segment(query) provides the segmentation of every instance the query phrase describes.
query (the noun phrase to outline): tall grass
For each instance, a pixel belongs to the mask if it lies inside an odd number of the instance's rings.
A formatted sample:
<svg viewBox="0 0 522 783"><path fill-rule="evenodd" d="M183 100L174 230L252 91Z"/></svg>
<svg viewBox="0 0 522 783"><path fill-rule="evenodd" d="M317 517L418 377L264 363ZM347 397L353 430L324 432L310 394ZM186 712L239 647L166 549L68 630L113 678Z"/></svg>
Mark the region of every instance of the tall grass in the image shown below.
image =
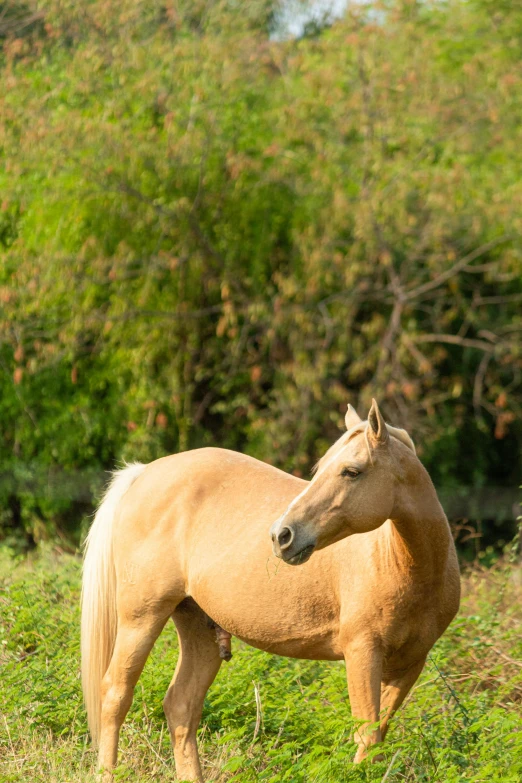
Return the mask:
<svg viewBox="0 0 522 783"><path fill-rule="evenodd" d="M201 753L208 781L290 781L298 783L400 783L456 783L460 781L519 783L522 779L522 568L505 559L489 569L473 568L463 577L464 597L460 614L432 652L423 674L389 731L384 761L356 766L350 762L356 748L350 738L354 728L348 704L343 664L289 660L261 653L233 640L234 658L223 666L207 697L200 736ZM79 610L80 560L48 548L27 559L18 560L5 550L0 560L0 782L60 783L92 780L96 761L89 742L81 695L79 661ZM137 687L133 707L123 729L117 780L163 783L176 779L161 702L175 666L177 642L173 626L169 626L158 641Z"/></svg>

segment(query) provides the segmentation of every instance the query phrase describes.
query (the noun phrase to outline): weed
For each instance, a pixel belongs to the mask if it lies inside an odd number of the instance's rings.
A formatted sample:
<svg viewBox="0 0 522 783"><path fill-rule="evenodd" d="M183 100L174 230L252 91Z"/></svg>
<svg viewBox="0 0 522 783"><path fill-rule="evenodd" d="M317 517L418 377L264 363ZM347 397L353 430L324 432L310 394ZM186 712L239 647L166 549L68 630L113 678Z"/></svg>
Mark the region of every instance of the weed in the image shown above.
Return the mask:
<svg viewBox="0 0 522 783"><path fill-rule="evenodd" d="M488 569L475 567L465 575L462 611L433 650L421 678L393 722L384 749L385 761L355 766L351 763L355 748L351 739L354 728L346 693L344 666L340 663L297 661L264 654L234 640L234 659L222 668L206 699L200 736L201 753L207 779L216 782L362 783L519 783L522 779L522 638L519 630L522 616L522 572L512 556ZM79 665L79 559L48 548L23 561L5 550L0 557L0 664L1 668L0 763L2 783L76 783L92 779L96 759L90 747L82 701ZM116 780L164 783L176 778L161 702L173 672L178 647L173 624L160 636L136 689L133 706L123 729Z"/></svg>

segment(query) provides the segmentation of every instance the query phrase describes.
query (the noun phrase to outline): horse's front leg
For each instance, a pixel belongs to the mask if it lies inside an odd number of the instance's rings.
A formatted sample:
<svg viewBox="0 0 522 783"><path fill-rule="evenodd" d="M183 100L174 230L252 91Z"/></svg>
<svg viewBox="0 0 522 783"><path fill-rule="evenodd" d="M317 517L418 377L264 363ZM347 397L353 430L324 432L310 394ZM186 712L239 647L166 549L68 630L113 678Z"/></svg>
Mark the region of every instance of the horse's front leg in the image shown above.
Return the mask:
<svg viewBox="0 0 522 783"><path fill-rule="evenodd" d="M381 681L383 664L383 653L379 646L373 639L365 638L357 638L349 641L345 646L344 652L347 674L348 690L352 714L354 718L361 722L354 734L354 741L358 744L358 749L353 762L358 763L365 759L369 748L381 741L381 731L379 726Z"/></svg>
<svg viewBox="0 0 522 783"><path fill-rule="evenodd" d="M381 732L383 740L386 735L389 725L390 720L401 705L422 671L426 658L424 657L412 664L406 669L399 672L385 672L383 676L383 681L381 687Z"/></svg>

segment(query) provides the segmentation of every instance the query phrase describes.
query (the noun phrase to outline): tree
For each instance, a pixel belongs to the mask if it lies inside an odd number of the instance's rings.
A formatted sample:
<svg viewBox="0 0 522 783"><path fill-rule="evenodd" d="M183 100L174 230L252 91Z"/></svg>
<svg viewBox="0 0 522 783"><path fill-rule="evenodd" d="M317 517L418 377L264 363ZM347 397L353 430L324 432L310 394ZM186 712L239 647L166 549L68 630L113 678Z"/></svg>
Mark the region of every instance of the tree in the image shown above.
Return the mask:
<svg viewBox="0 0 522 783"><path fill-rule="evenodd" d="M86 5L52 0L28 8L45 15L44 37L5 39L1 141L6 170L2 180L0 295L4 339L1 348L2 471L10 477L4 493L4 519L37 537L53 523L72 531L95 483L95 472L122 458L153 459L168 452L212 443L242 450L303 475L337 435L347 401L364 412L372 395L379 398L390 420L411 430L423 460L439 485L517 484L520 474L521 270L520 63L505 42L522 17L514 10L493 23L487 2L418 6L397 2L359 8L314 38L280 42L269 40L271 4L200 3L92 2ZM47 472L60 476L88 472L74 491L48 490Z"/></svg>

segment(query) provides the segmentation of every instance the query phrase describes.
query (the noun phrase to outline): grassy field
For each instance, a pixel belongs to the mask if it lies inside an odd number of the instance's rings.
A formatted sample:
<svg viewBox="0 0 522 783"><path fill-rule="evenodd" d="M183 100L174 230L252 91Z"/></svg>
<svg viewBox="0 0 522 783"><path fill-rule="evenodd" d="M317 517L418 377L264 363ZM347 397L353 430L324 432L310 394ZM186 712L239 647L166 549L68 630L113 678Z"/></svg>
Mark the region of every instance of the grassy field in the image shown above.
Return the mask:
<svg viewBox="0 0 522 783"><path fill-rule="evenodd" d="M342 664L301 662L265 655L233 640L234 660L223 666L207 698L199 742L208 781L282 781L323 783L360 782L371 783L484 781L521 782L522 773L522 569L505 561L489 569L472 569L463 577L464 597L461 612L432 653L424 673L390 731L383 762L353 766L351 761L355 748L349 737L353 731ZM95 758L89 744L81 696L79 669L79 559L49 548L21 561L5 551L0 559L1 590L0 595L0 781L60 783L93 780ZM136 690L133 708L123 730L117 780L163 783L176 780L161 702L176 662L176 640L173 626L167 628L157 644Z"/></svg>

